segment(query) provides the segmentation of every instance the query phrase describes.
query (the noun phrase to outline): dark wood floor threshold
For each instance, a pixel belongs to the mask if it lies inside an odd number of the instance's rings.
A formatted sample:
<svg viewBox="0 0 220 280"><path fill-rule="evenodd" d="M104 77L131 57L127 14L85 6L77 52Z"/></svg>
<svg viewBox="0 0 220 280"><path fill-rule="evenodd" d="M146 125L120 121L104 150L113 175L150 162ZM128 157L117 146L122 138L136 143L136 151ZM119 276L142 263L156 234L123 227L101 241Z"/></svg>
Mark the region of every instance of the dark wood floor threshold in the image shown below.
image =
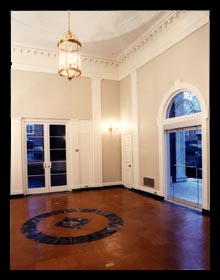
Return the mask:
<svg viewBox="0 0 220 280"><path fill-rule="evenodd" d="M189 211L195 213L199 215L203 215L202 210L202 209L197 208L193 208L185 206L186 205L181 205L171 201L164 200L164 203L167 204L174 206L172 207L180 208L184 210Z"/></svg>

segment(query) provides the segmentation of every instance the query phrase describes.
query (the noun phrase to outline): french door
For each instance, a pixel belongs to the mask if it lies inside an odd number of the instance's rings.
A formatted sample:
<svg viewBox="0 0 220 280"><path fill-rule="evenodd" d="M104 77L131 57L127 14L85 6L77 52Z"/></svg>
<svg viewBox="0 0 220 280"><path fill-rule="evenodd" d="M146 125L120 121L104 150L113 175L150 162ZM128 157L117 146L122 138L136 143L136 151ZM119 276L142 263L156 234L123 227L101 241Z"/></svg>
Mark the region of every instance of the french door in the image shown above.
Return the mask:
<svg viewBox="0 0 220 280"><path fill-rule="evenodd" d="M67 190L67 176L66 143L66 124L64 123L38 122L24 121L25 147L25 178L26 194L43 193L61 191Z"/></svg>

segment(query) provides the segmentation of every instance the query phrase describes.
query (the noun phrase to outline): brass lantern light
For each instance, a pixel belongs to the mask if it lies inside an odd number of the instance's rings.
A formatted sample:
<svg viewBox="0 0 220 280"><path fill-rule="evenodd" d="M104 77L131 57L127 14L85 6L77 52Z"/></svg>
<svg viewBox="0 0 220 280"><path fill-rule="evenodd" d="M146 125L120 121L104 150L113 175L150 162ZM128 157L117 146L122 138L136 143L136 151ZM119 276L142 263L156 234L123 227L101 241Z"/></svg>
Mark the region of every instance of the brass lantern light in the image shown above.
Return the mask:
<svg viewBox="0 0 220 280"><path fill-rule="evenodd" d="M75 36L70 30L70 11L68 11L68 31L64 33L63 38L64 39L59 40L57 44L58 48L59 66L58 72L60 76L64 77L71 81L72 78L79 77L81 74L81 60L80 56L79 51L81 47L81 44Z"/></svg>

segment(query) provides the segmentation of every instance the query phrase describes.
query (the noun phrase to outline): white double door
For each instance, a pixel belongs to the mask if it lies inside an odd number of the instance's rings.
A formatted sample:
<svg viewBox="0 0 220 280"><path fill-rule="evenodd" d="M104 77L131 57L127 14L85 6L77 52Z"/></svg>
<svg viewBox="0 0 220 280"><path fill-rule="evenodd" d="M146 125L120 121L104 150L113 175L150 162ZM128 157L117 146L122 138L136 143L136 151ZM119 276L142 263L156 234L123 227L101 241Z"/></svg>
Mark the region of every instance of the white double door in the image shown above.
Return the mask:
<svg viewBox="0 0 220 280"><path fill-rule="evenodd" d="M45 121L40 122L32 121L24 121L24 134L25 142L24 140L25 152L25 178L26 194L43 193L61 191L67 190L67 173L66 128L66 123L49 122Z"/></svg>

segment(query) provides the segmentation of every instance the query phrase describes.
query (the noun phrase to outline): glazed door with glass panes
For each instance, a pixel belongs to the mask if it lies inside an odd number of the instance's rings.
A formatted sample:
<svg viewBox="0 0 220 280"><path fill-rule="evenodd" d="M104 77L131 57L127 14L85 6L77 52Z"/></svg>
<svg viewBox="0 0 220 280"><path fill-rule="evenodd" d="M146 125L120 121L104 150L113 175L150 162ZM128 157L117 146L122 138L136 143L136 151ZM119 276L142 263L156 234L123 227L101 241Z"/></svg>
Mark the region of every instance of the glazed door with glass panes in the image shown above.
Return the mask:
<svg viewBox="0 0 220 280"><path fill-rule="evenodd" d="M190 128L182 128L177 131L173 130L168 132L168 167L169 165L168 174L169 181L168 188L168 192L167 196L168 200L172 200L177 202L197 208L202 208L202 136L201 127L192 127Z"/></svg>
<svg viewBox="0 0 220 280"><path fill-rule="evenodd" d="M61 191L67 190L67 184L66 139L66 124L47 123L25 122L25 164L26 194L43 193Z"/></svg>

